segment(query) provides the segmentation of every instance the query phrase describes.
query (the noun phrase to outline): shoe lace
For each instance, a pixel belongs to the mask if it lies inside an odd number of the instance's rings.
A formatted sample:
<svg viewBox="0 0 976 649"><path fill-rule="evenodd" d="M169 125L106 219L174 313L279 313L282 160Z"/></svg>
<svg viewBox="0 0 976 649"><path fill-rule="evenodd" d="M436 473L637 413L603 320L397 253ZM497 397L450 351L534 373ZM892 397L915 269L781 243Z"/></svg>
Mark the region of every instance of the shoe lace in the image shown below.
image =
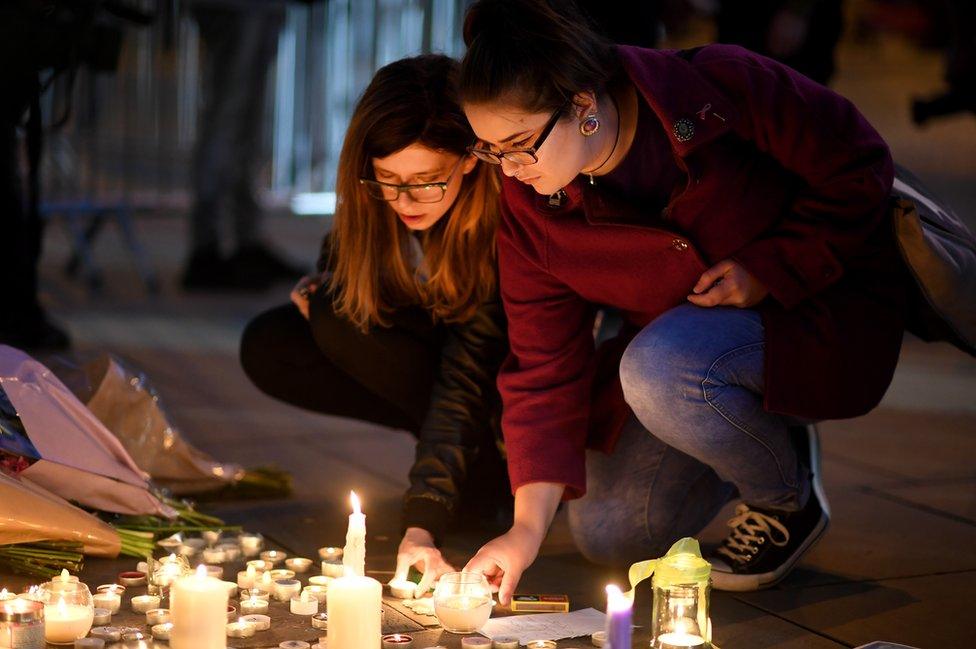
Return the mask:
<svg viewBox="0 0 976 649"><path fill-rule="evenodd" d="M732 530L721 547L716 550L717 554L723 555L736 562L742 562L749 561L758 551L758 546L764 543L767 538L774 546L783 547L789 542L789 532L785 526L774 517L752 509L744 504L738 504L734 516L726 523Z"/></svg>

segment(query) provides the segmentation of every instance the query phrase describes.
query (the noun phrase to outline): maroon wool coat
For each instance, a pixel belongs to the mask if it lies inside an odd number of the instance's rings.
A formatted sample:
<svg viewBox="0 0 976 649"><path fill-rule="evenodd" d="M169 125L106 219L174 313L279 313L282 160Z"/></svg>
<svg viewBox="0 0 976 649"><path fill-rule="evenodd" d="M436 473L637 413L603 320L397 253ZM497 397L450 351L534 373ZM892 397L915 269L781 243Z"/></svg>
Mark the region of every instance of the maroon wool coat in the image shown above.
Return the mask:
<svg viewBox="0 0 976 649"><path fill-rule="evenodd" d="M553 208L531 188L506 177L503 182L502 221L498 238L501 291L508 319L511 351L497 380L504 404L503 427L513 490L532 481L563 483L569 499L585 493L585 448L610 451L629 414L618 381L619 356L635 332L670 308L683 304L703 271L723 259L735 259L769 289L771 295L759 306L766 334L765 409L817 420L861 415L878 404L892 378L904 327L905 273L892 237L887 207L894 167L885 142L849 101L778 63L734 46L714 45L701 49L690 62L676 53L621 46L618 50L625 71L669 134L673 157L689 178L661 213L651 213L578 177L568 188L562 207ZM595 304L620 308L628 325L623 336L595 350L592 335Z"/></svg>

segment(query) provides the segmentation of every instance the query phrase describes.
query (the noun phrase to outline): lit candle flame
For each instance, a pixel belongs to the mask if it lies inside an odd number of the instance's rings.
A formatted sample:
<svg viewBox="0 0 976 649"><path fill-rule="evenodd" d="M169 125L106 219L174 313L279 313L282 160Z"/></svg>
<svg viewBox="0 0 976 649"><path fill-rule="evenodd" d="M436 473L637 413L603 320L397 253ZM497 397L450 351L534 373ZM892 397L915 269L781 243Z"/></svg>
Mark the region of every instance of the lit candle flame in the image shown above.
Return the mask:
<svg viewBox="0 0 976 649"><path fill-rule="evenodd" d="M70 578L70 575L67 569L63 569L60 576L60 580L63 582L68 582Z"/></svg>
<svg viewBox="0 0 976 649"><path fill-rule="evenodd" d="M57 612L60 617L64 617L67 612L67 606L63 596L61 596L56 606Z"/></svg>
<svg viewBox="0 0 976 649"><path fill-rule="evenodd" d="M606 586L607 600L607 613L624 611L632 608L632 602L621 591L619 587L613 584Z"/></svg>
<svg viewBox="0 0 976 649"><path fill-rule="evenodd" d="M175 553L170 553L172 554L168 557L168 561L173 562L177 561L177 557Z"/></svg>
<svg viewBox="0 0 976 649"><path fill-rule="evenodd" d="M204 578L208 577L207 568L205 564L200 564L196 570L196 574L197 578Z"/></svg>
<svg viewBox="0 0 976 649"><path fill-rule="evenodd" d="M0 600L7 599L9 596L8 590L4 587L0 592Z"/></svg>
<svg viewBox="0 0 976 649"><path fill-rule="evenodd" d="M350 501L353 509L353 513L357 515L361 515L361 504L359 499L355 492L351 490L350 495Z"/></svg>
<svg viewBox="0 0 976 649"><path fill-rule="evenodd" d="M248 578L252 578L256 575L256 570L254 565L249 565L246 572Z"/></svg>

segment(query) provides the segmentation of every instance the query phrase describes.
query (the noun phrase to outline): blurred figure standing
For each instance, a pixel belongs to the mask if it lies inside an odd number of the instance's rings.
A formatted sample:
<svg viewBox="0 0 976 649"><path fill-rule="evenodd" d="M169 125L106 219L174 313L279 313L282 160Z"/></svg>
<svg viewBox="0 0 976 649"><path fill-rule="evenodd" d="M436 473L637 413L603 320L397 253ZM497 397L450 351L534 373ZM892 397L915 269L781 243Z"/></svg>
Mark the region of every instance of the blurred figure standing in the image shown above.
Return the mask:
<svg viewBox="0 0 976 649"><path fill-rule="evenodd" d="M921 126L931 119L966 111L976 113L976 4L971 0L946 0L945 4L949 19L949 38L946 69L946 81L949 89L941 95L926 100L918 99L912 103L912 116L915 124Z"/></svg>
<svg viewBox="0 0 976 649"><path fill-rule="evenodd" d="M842 0L720 0L717 18L718 42L740 45L760 54L779 60L817 82L827 85L835 70L834 53L843 29Z"/></svg>
<svg viewBox="0 0 976 649"><path fill-rule="evenodd" d="M261 157L266 85L269 67L274 59L285 10L284 2L244 3L216 0L193 0L192 13L198 24L204 51L203 86L203 104L194 154L192 184L195 196L191 216L191 252L182 276L182 286L187 290L205 291L236 290L262 290L279 281L296 281L304 274L303 270L270 249L261 239L262 210L255 192L255 174ZM222 249L221 223L226 216L233 224L233 252L227 256Z"/></svg>

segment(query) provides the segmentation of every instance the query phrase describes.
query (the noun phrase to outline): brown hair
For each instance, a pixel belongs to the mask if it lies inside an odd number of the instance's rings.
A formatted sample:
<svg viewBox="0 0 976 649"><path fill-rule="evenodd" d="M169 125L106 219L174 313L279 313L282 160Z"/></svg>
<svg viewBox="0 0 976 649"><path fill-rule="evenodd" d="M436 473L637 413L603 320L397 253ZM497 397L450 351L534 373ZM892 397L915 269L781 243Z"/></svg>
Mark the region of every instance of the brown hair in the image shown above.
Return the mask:
<svg viewBox="0 0 976 649"><path fill-rule="evenodd" d="M527 112L552 112L582 91L602 92L621 67L611 43L588 26L589 22L571 0L478 0L468 9L464 26L464 38L468 48L461 64L459 91L463 102L481 104L499 100L510 101Z"/></svg>
<svg viewBox="0 0 976 649"><path fill-rule="evenodd" d="M465 156L474 136L459 105L456 89L457 63L447 56L431 54L396 61L378 70L353 112L339 159L337 179L337 203L330 250L334 269L329 285L337 312L365 331L372 325L388 325L386 317L397 306L419 303L430 309L435 319L449 322L466 320L496 289L495 235L498 221L498 177L482 162L462 178L462 186L452 207L434 226L420 235L424 256L421 266L428 276L425 282L411 263L410 232L387 203L369 197L358 180L364 172L372 178L372 157L385 157L416 142L434 150Z"/></svg>

